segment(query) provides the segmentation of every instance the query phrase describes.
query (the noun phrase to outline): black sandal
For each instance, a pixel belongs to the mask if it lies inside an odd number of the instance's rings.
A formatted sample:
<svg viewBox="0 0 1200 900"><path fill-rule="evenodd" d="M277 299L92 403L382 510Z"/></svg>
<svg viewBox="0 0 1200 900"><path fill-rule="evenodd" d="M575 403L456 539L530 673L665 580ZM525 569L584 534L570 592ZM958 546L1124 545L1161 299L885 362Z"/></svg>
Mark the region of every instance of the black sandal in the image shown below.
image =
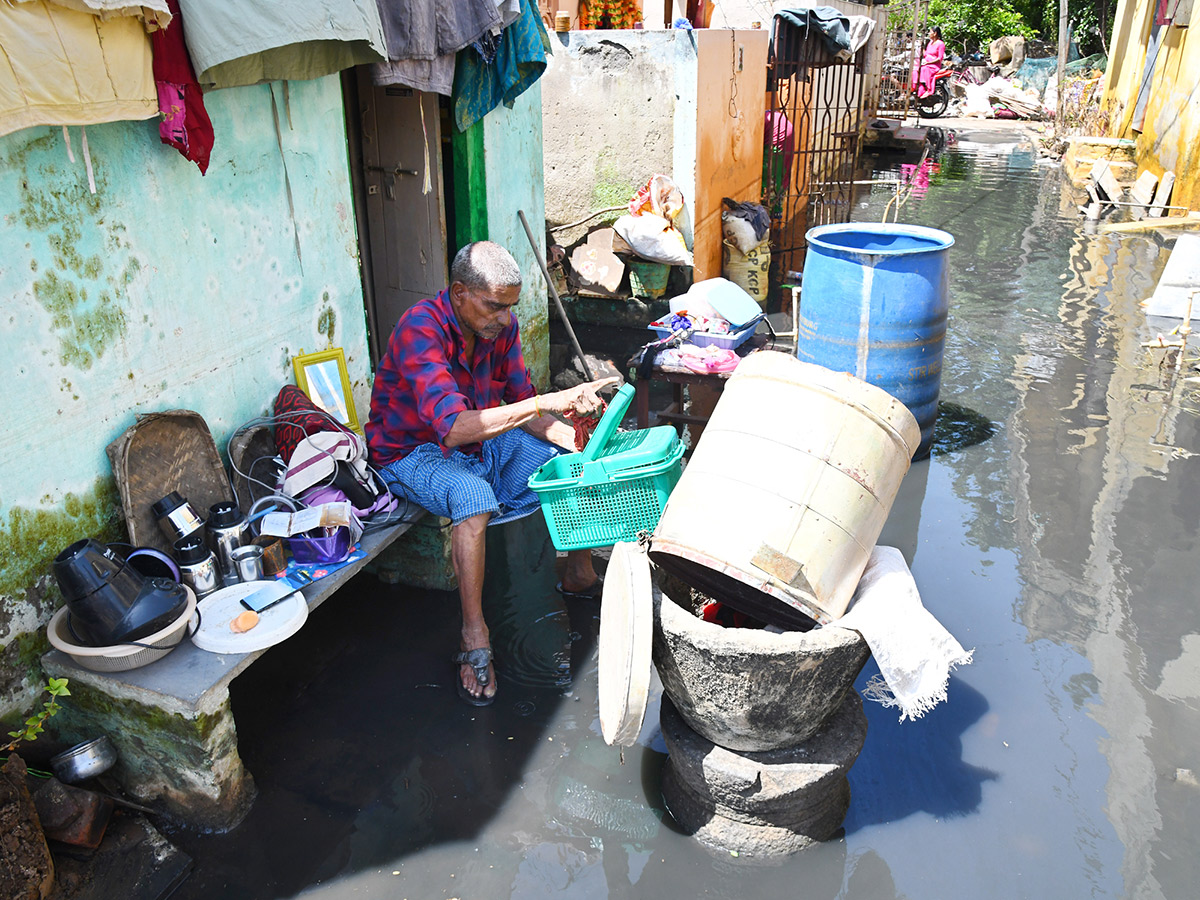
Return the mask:
<svg viewBox="0 0 1200 900"><path fill-rule="evenodd" d="M493 659L493 653L490 647L484 647L456 653L451 660L460 666L464 664L471 666L477 681L482 688L486 688L490 681L488 667ZM458 695L464 702L476 707L484 707L493 703L496 694L475 696L462 683L460 673L456 670L455 679Z"/></svg>

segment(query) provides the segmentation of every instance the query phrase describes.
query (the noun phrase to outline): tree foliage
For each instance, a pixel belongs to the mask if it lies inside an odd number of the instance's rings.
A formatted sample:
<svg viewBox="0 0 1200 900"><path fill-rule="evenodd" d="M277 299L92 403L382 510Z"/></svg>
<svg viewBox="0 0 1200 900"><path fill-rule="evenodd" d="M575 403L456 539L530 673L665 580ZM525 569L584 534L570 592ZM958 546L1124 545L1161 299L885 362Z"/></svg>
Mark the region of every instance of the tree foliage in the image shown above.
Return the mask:
<svg viewBox="0 0 1200 900"><path fill-rule="evenodd" d="M986 54L991 40L1010 34L1019 34L1031 39L1039 38L1052 43L1057 41L1059 0L929 0L928 26L939 25L949 50L961 53L979 49ZM1116 0L1069 0L1069 18L1072 28L1072 35L1083 55L1105 50L1110 37L1117 4ZM911 21L912 5L897 5L890 14L898 19L889 24L900 25L899 19L906 18Z"/></svg>
<svg viewBox="0 0 1200 900"><path fill-rule="evenodd" d="M930 0L928 18L929 26L939 25L948 47L958 52L980 49L986 54L988 46L992 40L1010 34L1033 38L1037 34L1014 4L1014 0Z"/></svg>

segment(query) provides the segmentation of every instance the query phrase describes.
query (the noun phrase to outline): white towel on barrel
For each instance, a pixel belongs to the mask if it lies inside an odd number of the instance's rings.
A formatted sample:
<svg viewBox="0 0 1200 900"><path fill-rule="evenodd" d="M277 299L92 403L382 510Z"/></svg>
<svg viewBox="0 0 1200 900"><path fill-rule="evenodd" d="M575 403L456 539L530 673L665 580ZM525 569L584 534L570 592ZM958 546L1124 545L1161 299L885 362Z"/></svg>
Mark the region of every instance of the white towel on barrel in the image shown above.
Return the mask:
<svg viewBox="0 0 1200 900"><path fill-rule="evenodd" d="M946 699L949 676L954 667L971 663L972 656L923 605L914 579L900 551L894 548L877 546L872 553L847 612L828 627L842 627L858 631L867 642L882 674L869 680L863 693L865 697L900 710L900 721L918 718Z"/></svg>

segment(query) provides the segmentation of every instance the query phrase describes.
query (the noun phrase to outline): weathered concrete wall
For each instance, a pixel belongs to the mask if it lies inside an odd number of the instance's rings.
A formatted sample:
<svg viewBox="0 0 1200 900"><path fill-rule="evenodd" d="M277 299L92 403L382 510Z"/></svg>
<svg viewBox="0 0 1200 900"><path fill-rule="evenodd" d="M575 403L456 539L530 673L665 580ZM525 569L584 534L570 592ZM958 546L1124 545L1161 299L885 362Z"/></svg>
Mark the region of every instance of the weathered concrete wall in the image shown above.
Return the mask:
<svg viewBox="0 0 1200 900"><path fill-rule="evenodd" d="M1133 130L1133 116L1142 79L1156 6L1153 0L1121 0L1117 11L1109 64L1106 74L1103 104L1109 115L1109 134L1116 138L1136 138L1138 166L1160 176L1166 171L1174 171L1177 177L1171 204L1200 208L1200 34L1195 34L1195 27L1183 27L1179 24L1163 25L1162 41L1153 68L1141 132ZM1200 26L1200 14L1193 9L1192 22Z"/></svg>
<svg viewBox="0 0 1200 900"><path fill-rule="evenodd" d="M579 31L550 35L555 48L542 81L546 215L551 226L575 222L595 210L623 205L652 173L672 173L673 135L676 110L675 64L675 32L659 31ZM555 234L560 242L571 243L585 228Z"/></svg>
<svg viewBox="0 0 1200 900"><path fill-rule="evenodd" d="M548 71L544 92L546 196L547 216L552 225L573 222L600 208L623 206L650 175L660 172L670 175L684 194L687 209L677 222L690 246L694 235L697 279L721 274L721 197L758 200L761 192L762 134L765 111L765 73L768 33L762 30L735 31L710 29L694 31L617 31L575 32L554 36L561 47ZM555 234L560 243L571 243L585 228ZM602 215L587 224L605 221Z"/></svg>
<svg viewBox="0 0 1200 900"><path fill-rule="evenodd" d="M51 558L72 540L88 535L113 539L124 531L104 447L142 412L177 407L196 409L206 418L220 447L235 426L267 409L279 387L292 379L291 360L295 353L344 347L359 410L366 413L370 376L339 80L292 82L287 103L281 85L266 86L212 92L205 97L217 138L207 177L159 140L156 122L115 123L87 129L97 191L89 194L78 129L71 129L72 164L60 129L32 128L0 138L0 347L8 377L3 408L9 427L0 432L0 711L23 705L42 645L42 626L60 600L48 577Z"/></svg>
<svg viewBox="0 0 1200 900"><path fill-rule="evenodd" d="M542 95L540 81L517 98L512 109L500 106L482 119L487 205L488 238L510 249L523 272L523 284L517 311L524 355L536 385L543 390L549 385L549 331L547 286L518 214L523 209L544 259L545 241L541 224L545 218L545 201L541 162L543 157Z"/></svg>

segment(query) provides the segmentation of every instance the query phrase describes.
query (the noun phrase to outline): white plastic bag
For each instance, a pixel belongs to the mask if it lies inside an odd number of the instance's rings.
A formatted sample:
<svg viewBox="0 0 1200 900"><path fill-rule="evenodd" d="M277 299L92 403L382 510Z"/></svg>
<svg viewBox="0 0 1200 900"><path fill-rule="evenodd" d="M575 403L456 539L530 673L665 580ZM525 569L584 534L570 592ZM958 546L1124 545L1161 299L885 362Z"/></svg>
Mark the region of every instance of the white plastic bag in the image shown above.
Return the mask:
<svg viewBox="0 0 1200 900"><path fill-rule="evenodd" d="M989 98L989 89L983 85L965 84L966 97L961 115L988 118L992 117L992 110Z"/></svg>
<svg viewBox="0 0 1200 900"><path fill-rule="evenodd" d="M617 219L613 227L639 257L651 261L672 265L693 266L693 258L681 234L668 219L649 213L643 213L637 216L625 215Z"/></svg>
<svg viewBox="0 0 1200 900"><path fill-rule="evenodd" d="M635 195L629 203L630 215L638 216L649 213L673 220L677 217L684 206L683 194L670 178L661 174L654 174L648 181Z"/></svg>
<svg viewBox="0 0 1200 900"><path fill-rule="evenodd" d="M722 213L722 226L725 243L733 245L743 255L747 254L761 243L761 239L757 235L753 225L747 220L726 211Z"/></svg>

